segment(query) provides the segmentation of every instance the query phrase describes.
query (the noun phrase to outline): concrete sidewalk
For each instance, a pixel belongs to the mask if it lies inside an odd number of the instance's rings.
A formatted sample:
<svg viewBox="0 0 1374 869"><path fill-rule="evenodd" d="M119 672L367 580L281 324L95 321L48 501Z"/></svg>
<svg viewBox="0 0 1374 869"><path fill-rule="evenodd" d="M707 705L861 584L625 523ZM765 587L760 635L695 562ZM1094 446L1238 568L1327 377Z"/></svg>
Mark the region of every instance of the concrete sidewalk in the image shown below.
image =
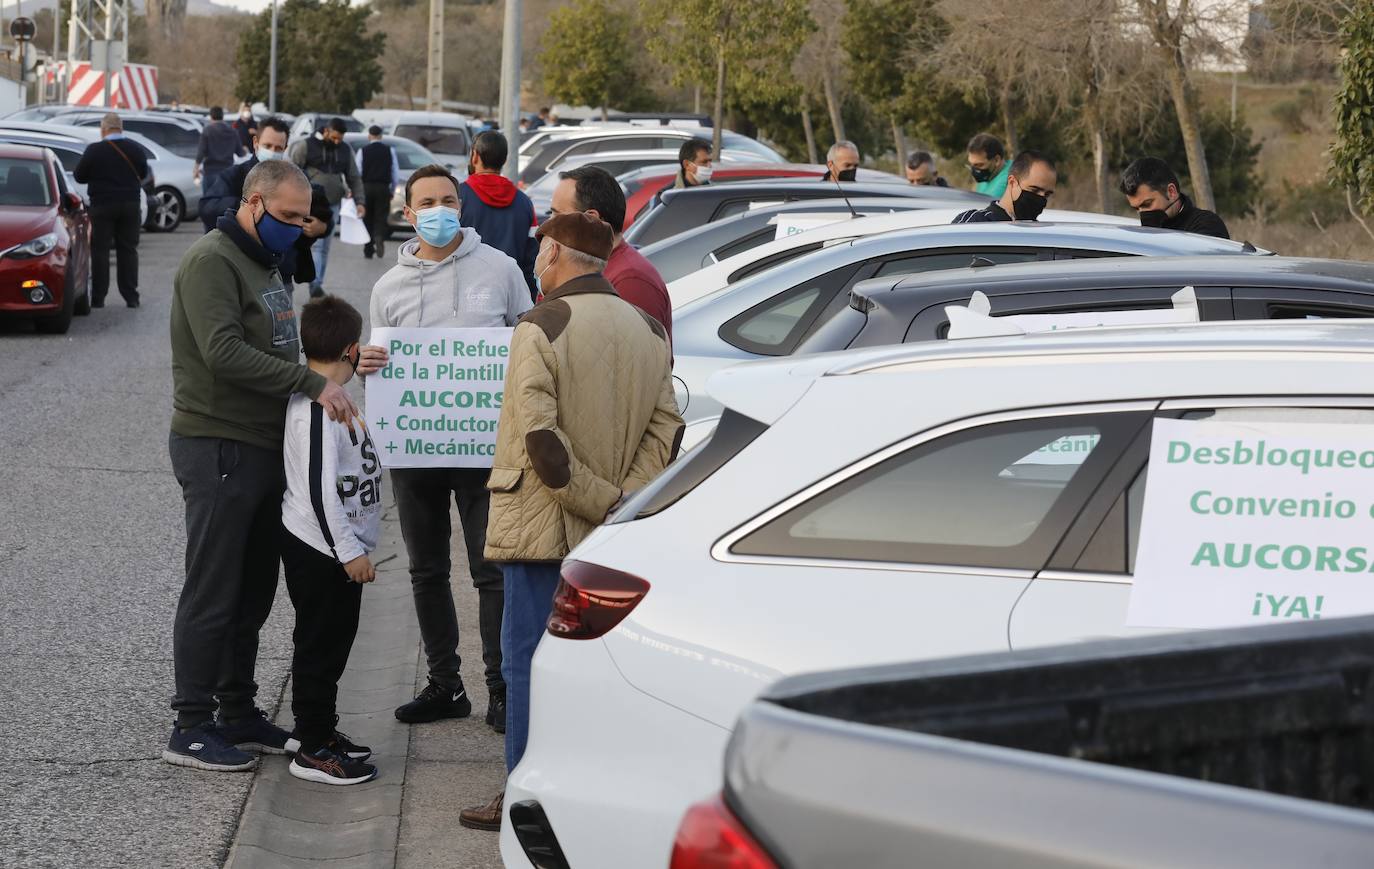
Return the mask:
<svg viewBox="0 0 1374 869"><path fill-rule="evenodd" d="M373 750L379 778L362 786L336 787L301 781L289 775L287 758L266 757L259 767L225 866L233 869L332 867L343 869L433 869L437 867L500 867L497 834L463 829L456 820L460 808L486 803L504 783L503 740L484 724L486 704L477 620L477 593L472 587L455 512L454 590L460 623L464 681L474 704L471 718L408 726L394 719L393 709L412 698L427 680L410 588L407 561L388 481L388 506L375 559L378 579L364 590L359 631L338 693L339 729ZM281 726L291 728L289 682L276 715Z"/></svg>

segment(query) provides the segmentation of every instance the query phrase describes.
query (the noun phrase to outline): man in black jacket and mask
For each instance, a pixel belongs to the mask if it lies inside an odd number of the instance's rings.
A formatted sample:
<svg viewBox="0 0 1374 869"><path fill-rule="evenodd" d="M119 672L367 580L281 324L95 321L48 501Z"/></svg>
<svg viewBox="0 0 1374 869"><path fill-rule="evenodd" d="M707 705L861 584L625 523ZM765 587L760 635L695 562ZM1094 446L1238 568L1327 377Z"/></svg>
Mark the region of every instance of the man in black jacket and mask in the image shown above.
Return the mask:
<svg viewBox="0 0 1374 869"><path fill-rule="evenodd" d="M833 181L852 182L856 180L856 176L860 161L860 155L857 145L850 141L838 141L828 149L826 163L827 171L822 177L822 181L829 182Z"/></svg>
<svg viewBox="0 0 1374 869"><path fill-rule="evenodd" d="M268 117L262 124L253 140L253 154L249 160L236 164L213 179L200 203L199 213L207 232L214 228L221 216L236 211L242 199L246 176L261 162L267 160L285 159L289 130L285 122L275 117ZM332 208L324 190L319 184L312 184L312 199L309 217L304 222L303 232L291 248L283 253L278 269L287 288L291 289L295 283L314 283L315 269L311 249L316 240L332 232L334 225Z"/></svg>
<svg viewBox="0 0 1374 869"><path fill-rule="evenodd" d="M1165 161L1155 157L1143 157L1132 162L1122 173L1120 188L1132 208L1137 211L1142 225L1200 234L1229 239L1229 233L1222 219L1214 212L1195 207L1187 196L1182 193L1178 178Z"/></svg>
<svg viewBox="0 0 1374 869"><path fill-rule="evenodd" d="M1019 220L1024 221L1035 221L1048 205L1057 185L1057 168L1048 156L1036 151L1026 150L1017 155L1011 165L1007 186L1000 199L993 201L986 208L964 211L951 222L957 224Z"/></svg>

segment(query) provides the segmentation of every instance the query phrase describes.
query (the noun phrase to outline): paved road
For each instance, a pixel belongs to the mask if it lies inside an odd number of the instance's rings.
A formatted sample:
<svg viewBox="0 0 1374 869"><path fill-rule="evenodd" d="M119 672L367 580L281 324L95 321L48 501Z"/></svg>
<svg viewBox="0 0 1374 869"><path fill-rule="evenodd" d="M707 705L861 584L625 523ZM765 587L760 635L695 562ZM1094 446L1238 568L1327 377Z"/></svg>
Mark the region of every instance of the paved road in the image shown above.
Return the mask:
<svg viewBox="0 0 1374 869"><path fill-rule="evenodd" d="M168 324L171 284L180 255L199 235L189 226L172 235L145 235L141 244L143 308L129 311L112 292L111 306L76 320L67 336L37 335L28 324L0 324L0 467L4 508L0 528L0 731L6 747L0 767L0 867L220 867L228 851L252 778L247 774L214 775L168 766L159 759L172 719L171 625L181 579L184 540L179 489L171 474L166 450L171 388ZM283 586L263 639L259 671L261 706L274 710L285 684L291 611ZM357 249L338 246L329 285L364 310L368 289L390 262L364 261Z"/></svg>

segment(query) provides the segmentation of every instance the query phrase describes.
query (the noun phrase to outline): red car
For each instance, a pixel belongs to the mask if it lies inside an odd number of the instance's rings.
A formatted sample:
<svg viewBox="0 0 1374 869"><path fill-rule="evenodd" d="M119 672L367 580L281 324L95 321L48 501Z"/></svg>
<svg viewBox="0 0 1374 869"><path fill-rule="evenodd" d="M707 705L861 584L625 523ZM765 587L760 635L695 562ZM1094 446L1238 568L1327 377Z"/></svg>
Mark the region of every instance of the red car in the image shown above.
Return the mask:
<svg viewBox="0 0 1374 869"><path fill-rule="evenodd" d="M39 331L51 333L66 333L74 315L84 315L90 312L90 285L91 263L89 212L82 196L70 189L61 164L50 150L36 146L0 144L0 315L33 318Z"/></svg>
<svg viewBox="0 0 1374 869"><path fill-rule="evenodd" d="M754 180L776 177L797 177L814 176L818 179L827 171L825 165L799 164L769 164L733 165L725 164L717 167L711 178L712 183ZM627 189L626 217L623 228L628 228L641 213L652 203L659 192L670 187L675 182L676 174L639 175L626 185Z"/></svg>

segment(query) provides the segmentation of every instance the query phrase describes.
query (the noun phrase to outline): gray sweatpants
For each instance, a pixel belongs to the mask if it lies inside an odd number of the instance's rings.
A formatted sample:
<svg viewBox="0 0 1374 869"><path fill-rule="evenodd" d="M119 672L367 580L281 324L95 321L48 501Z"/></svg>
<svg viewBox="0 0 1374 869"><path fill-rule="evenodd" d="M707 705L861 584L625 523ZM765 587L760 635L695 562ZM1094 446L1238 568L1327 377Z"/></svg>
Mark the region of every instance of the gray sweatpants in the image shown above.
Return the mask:
<svg viewBox="0 0 1374 869"><path fill-rule="evenodd" d="M175 618L173 644L176 695L172 703L183 729L213 717L217 706L224 719L244 718L254 711L257 688L254 677L260 630L270 613L276 591L280 561L281 505L285 484L282 453L227 439L183 437L173 433L168 443L173 469L184 495L187 534L185 579Z"/></svg>

